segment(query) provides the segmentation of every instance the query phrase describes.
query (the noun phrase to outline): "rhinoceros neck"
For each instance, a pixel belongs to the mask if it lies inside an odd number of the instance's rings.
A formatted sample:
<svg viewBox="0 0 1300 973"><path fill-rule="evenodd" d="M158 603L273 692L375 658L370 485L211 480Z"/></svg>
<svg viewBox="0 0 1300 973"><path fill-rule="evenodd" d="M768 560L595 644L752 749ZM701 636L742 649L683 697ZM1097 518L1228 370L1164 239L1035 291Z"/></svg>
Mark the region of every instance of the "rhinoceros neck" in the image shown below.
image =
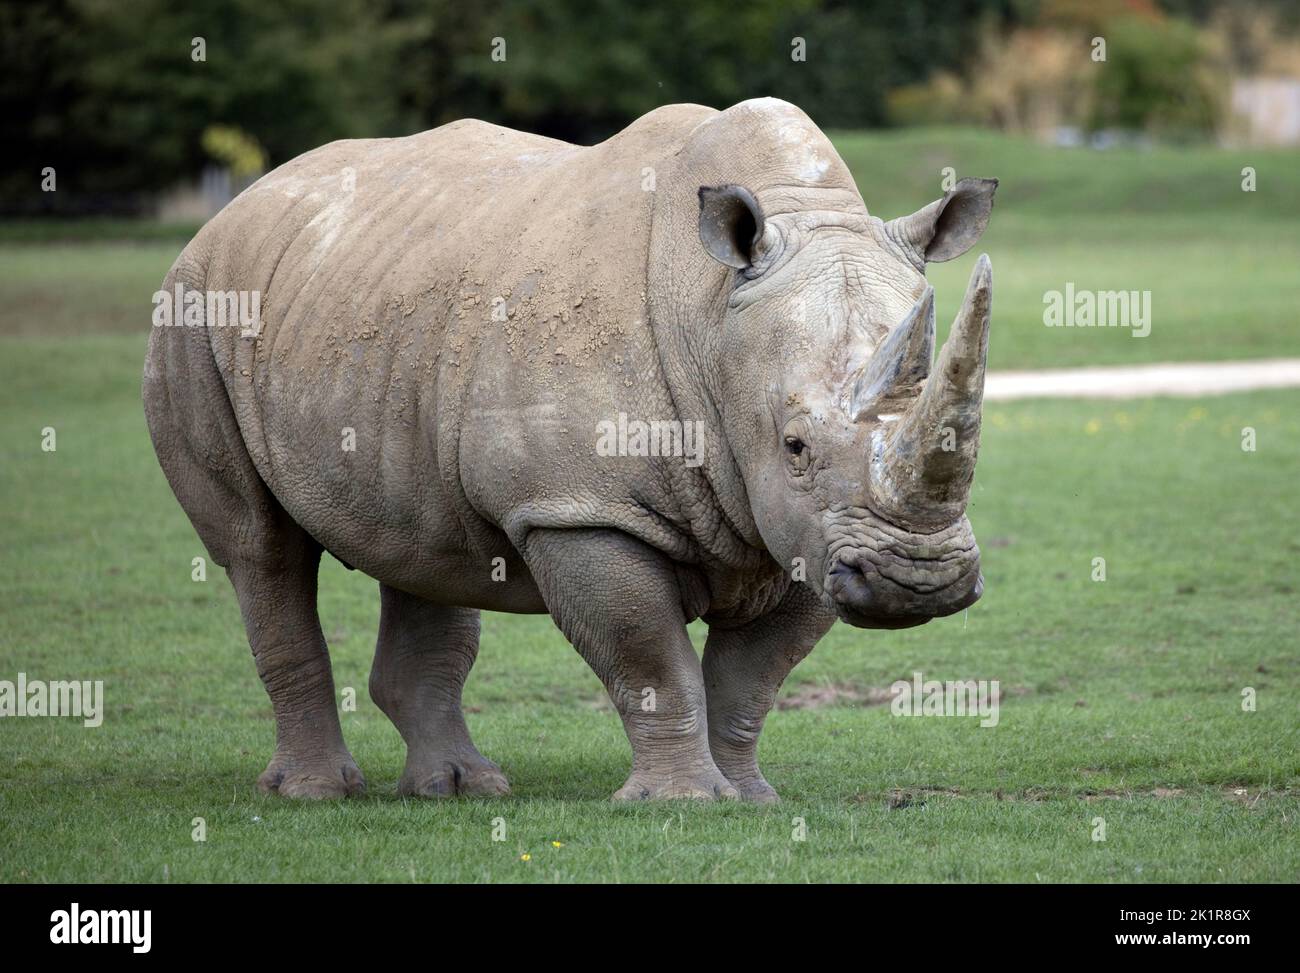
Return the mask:
<svg viewBox="0 0 1300 973"><path fill-rule="evenodd" d="M737 568L750 568L762 560L764 547L751 511L743 476L725 432L722 405L708 368L694 354L690 341L671 310L656 313L652 299L651 321L665 382L677 418L696 429L701 462L694 466L678 463L663 463L661 467L681 516L685 518L693 538L708 557Z"/></svg>

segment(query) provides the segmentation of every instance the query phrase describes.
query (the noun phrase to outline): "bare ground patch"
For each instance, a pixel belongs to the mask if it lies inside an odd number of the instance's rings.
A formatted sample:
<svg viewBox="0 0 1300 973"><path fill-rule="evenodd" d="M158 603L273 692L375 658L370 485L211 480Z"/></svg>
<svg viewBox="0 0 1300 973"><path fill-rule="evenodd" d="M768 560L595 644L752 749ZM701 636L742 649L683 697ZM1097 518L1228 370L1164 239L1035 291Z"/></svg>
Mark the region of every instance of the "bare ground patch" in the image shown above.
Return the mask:
<svg viewBox="0 0 1300 973"><path fill-rule="evenodd" d="M889 811L923 807L931 800L963 799L992 796L997 801L1038 804L1051 801L1074 800L1090 803L1113 800L1121 801L1142 798L1170 800L1214 794L1253 809L1260 801L1280 798L1293 800L1300 795L1290 789L1274 790L1240 786L1196 788L1162 787L1135 789L1072 790L1031 787L1010 791L999 788L991 792L965 790L955 787L920 786L876 792L864 792L853 796L850 801L861 804L884 804Z"/></svg>
<svg viewBox="0 0 1300 973"><path fill-rule="evenodd" d="M891 701L894 694L890 689L878 687L859 687L846 684L821 684L799 686L777 700L775 708L781 710L816 709L834 706L871 706L882 705Z"/></svg>

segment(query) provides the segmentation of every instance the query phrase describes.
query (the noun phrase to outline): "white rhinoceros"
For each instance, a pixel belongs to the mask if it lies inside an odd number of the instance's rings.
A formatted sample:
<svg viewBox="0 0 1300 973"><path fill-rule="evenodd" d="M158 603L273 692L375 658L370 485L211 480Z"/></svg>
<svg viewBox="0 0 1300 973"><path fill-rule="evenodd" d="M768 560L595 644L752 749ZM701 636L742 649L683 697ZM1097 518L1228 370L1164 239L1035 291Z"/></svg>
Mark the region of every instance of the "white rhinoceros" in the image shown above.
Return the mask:
<svg viewBox="0 0 1300 973"><path fill-rule="evenodd" d="M154 327L144 370L144 405L159 463L212 558L228 570L277 722L277 747L259 785L290 797L338 797L363 790L364 780L342 739L328 655L315 604L321 550L379 581L383 611L369 690L409 746L399 791L410 795L507 794L503 772L475 749L463 720L460 691L478 650L480 610L549 614L606 685L633 747L633 769L615 798L776 798L755 762L756 741L781 682L837 618L866 629L910 626L970 606L981 594L978 550L964 512L976 458L990 306L991 265L981 256L951 335L932 370L935 308L924 265L963 254L987 226L996 181L967 180L915 214L886 222L870 215L834 146L796 106L759 98L720 112L693 104L658 108L602 144L584 148L467 119L407 138L333 142L275 169L227 206L183 250L163 286L180 299L173 325ZM222 326L223 303L235 291L262 302L256 329ZM710 625L702 663L685 629L697 617Z"/></svg>

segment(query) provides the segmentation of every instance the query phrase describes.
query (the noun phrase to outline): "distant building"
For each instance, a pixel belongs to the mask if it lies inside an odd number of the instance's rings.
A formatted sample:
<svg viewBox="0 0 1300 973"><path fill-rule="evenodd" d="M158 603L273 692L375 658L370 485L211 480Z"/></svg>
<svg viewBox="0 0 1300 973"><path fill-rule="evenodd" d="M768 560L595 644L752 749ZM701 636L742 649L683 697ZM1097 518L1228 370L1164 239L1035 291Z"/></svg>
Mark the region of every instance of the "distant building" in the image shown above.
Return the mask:
<svg viewBox="0 0 1300 973"><path fill-rule="evenodd" d="M163 222L204 222L216 214L236 196L255 181L261 173L234 178L229 168L215 164L206 166L196 180L175 186L158 196L154 209L154 217Z"/></svg>
<svg viewBox="0 0 1300 973"><path fill-rule="evenodd" d="M1288 78L1244 78L1234 81L1231 102L1231 117L1226 134L1229 140L1254 145L1300 145L1300 79Z"/></svg>

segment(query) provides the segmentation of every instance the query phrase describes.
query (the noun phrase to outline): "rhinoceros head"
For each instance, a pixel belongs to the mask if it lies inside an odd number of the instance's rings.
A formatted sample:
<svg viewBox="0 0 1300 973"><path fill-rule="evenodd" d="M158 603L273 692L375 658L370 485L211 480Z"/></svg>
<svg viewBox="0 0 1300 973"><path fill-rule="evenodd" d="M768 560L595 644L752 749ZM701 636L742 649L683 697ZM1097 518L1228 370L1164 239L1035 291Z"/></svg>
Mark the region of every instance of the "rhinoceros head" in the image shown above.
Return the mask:
<svg viewBox="0 0 1300 973"><path fill-rule="evenodd" d="M768 550L787 566L804 567L804 578L844 620L859 627L901 628L960 611L983 593L978 548L965 513L978 451L991 299L991 264L981 255L947 341L932 363L936 337L934 295L924 276L925 263L955 258L974 244L988 223L996 180L965 179L940 199L911 215L885 222L861 212L793 208L767 217L752 192L737 184L700 188L700 240L712 258L736 270L717 349L726 440L741 471L755 522Z"/></svg>

